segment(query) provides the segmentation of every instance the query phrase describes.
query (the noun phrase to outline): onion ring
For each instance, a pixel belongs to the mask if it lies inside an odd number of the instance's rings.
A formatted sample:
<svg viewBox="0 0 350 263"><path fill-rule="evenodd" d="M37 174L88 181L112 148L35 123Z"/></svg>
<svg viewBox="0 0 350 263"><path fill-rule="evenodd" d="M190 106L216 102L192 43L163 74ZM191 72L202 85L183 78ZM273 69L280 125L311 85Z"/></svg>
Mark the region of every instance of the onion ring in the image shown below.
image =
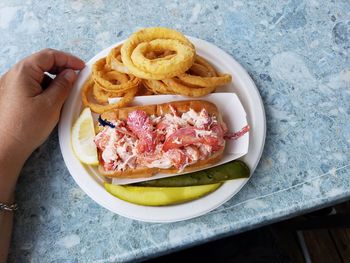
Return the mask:
<svg viewBox="0 0 350 263"><path fill-rule="evenodd" d="M189 85L188 83L184 83L180 80L176 78L170 78L172 79L167 79L161 80L168 86L166 87L171 87L175 94L186 95L184 96L195 97L200 97L208 94L214 91L215 91L216 87L215 86L201 87L197 87L193 85Z"/></svg>
<svg viewBox="0 0 350 263"><path fill-rule="evenodd" d="M214 67L206 60L202 57L198 55L196 55L195 62L195 63L200 65L206 68L207 71L210 72L211 76L218 76L218 74Z"/></svg>
<svg viewBox="0 0 350 263"><path fill-rule="evenodd" d="M166 84L159 80L144 80L141 82L143 82L147 89L151 91L156 94L174 94L174 93Z"/></svg>
<svg viewBox="0 0 350 263"><path fill-rule="evenodd" d="M130 89L134 87L139 85L140 79L130 75L113 70L112 70L107 66L106 68L106 58L103 58L95 62L93 66L92 73L92 77L96 83L100 85L105 91L112 91L125 92ZM119 82L121 84L115 84L115 81Z"/></svg>
<svg viewBox="0 0 350 263"><path fill-rule="evenodd" d="M123 63L133 75L145 79L154 79L158 80L166 78L170 78L185 72L192 66L195 56L195 49L192 43L186 39L184 35L174 30L159 27L143 29L135 33L125 41L121 48L121 55ZM154 50L159 51L168 50L177 52L175 55L169 55L155 60L147 59L146 54Z"/></svg>
<svg viewBox="0 0 350 263"><path fill-rule="evenodd" d="M170 56L174 56L176 53L173 51L169 50L161 51L153 50L153 51L146 53L145 56L147 59L154 60L161 58L168 57L166 58L170 58Z"/></svg>
<svg viewBox="0 0 350 263"><path fill-rule="evenodd" d="M89 101L88 97L88 93L90 92L94 85L95 84L93 79L89 78L85 83L83 87L81 92L82 100L84 106L89 107L93 112L101 114L107 111L127 106L133 99L138 89L138 85L128 90L125 94L117 103L113 104L102 105L94 103Z"/></svg>
<svg viewBox="0 0 350 263"><path fill-rule="evenodd" d="M231 76L227 74L223 75L218 74L212 65L211 65L203 58L197 55L195 62L191 67L186 73L179 76L167 79L159 80L141 80L148 89L156 94L177 94L194 97L198 97L203 96L215 91L216 87L227 83L231 80Z"/></svg>
<svg viewBox="0 0 350 263"><path fill-rule="evenodd" d="M108 55L107 54L106 61L107 65L112 69L118 71L122 73L128 74L130 73L127 67L122 63L120 50L122 45L119 45L119 46L112 48Z"/></svg>
<svg viewBox="0 0 350 263"><path fill-rule="evenodd" d="M100 103L107 103L108 101L108 95L106 94L107 92L103 90L95 83L94 82L92 89L92 93L95 100Z"/></svg>
<svg viewBox="0 0 350 263"><path fill-rule="evenodd" d="M196 63L194 63L191 68L187 71L189 74L194 75L205 77L212 77L217 75L213 75L212 72L208 71L208 69L204 66L200 64Z"/></svg>
<svg viewBox="0 0 350 263"><path fill-rule="evenodd" d="M95 83L92 89L92 93L95 100L100 103L106 103L108 102L108 98L119 97L123 96L126 93L124 92L109 92L104 90L96 83Z"/></svg>
<svg viewBox="0 0 350 263"><path fill-rule="evenodd" d="M227 74L220 75L217 77L204 77L192 75L185 73L180 75L179 74L178 78L185 83L202 87L215 87L223 85L228 83L232 80L231 75Z"/></svg>
<svg viewBox="0 0 350 263"><path fill-rule="evenodd" d="M209 72L214 76L209 76L193 75L189 73L183 73L176 77L186 84L188 84L207 88L215 86L220 86L228 83L231 82L231 75L227 74L217 74L214 68L203 58L197 55L195 61L198 62L197 69L198 72L198 66L201 65L201 67L205 67L208 73ZM191 71L194 72L195 74L195 71Z"/></svg>

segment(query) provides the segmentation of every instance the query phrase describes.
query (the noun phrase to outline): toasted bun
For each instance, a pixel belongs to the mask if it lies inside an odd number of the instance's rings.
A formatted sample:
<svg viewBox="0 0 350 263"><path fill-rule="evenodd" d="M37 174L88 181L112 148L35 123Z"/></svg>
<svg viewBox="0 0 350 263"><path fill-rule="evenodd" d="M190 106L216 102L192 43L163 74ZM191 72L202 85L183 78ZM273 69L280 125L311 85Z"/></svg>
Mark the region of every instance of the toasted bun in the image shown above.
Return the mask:
<svg viewBox="0 0 350 263"><path fill-rule="evenodd" d="M215 116L220 124L225 125L223 122L222 117L215 104L207 101L199 100L193 100L189 101L178 101L156 105L148 105L131 107L118 109L101 114L102 118L110 121L113 120L126 120L129 113L136 110L140 110L144 111L149 115L163 116L167 113L171 113L171 106L175 108L178 113L183 113L192 109L198 112L205 108L211 116ZM179 170L175 168L166 169L142 167L134 169L127 169L124 171L105 171L101 165L99 165L99 172L106 177L115 178L115 177L122 178L133 178L150 177L158 173L174 174L179 172ZM222 150L217 151L205 160L200 160L194 164L187 166L182 172L189 172L203 169L217 163L221 158L224 151L224 146Z"/></svg>

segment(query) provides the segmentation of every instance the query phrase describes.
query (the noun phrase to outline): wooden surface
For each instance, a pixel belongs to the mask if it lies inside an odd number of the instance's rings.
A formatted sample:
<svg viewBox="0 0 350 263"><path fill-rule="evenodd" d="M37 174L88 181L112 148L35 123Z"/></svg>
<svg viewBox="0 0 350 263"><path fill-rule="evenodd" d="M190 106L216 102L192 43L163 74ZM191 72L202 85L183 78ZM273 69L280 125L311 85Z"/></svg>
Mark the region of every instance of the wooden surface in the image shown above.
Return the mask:
<svg viewBox="0 0 350 263"><path fill-rule="evenodd" d="M330 212L334 213L334 209L323 209L305 216L299 217L283 222L251 231L238 235L225 238L181 251L155 259L148 261L153 263L164 262L187 262L190 260L196 262L242 262L246 263L253 262L286 263L290 262L301 263L305 263L303 252L297 236L298 225L306 219L321 218L327 216ZM350 228L326 228L322 229L316 229L302 230L301 232L310 256L312 263L350 263ZM346 202L335 207L336 214L350 214L350 202Z"/></svg>
<svg viewBox="0 0 350 263"><path fill-rule="evenodd" d="M296 231L291 231L282 227L278 224L274 224L276 225L271 226L271 235L272 233L274 239L278 244L279 249L288 257L291 262L304 262L304 258L297 236Z"/></svg>
<svg viewBox="0 0 350 263"><path fill-rule="evenodd" d="M331 236L328 229L324 230L308 231L303 231L303 234L312 262L322 263L324 262L341 263L343 262L339 254Z"/></svg>
<svg viewBox="0 0 350 263"><path fill-rule="evenodd" d="M330 230L329 233L331 236L334 242L334 244L337 248L339 255L343 261L344 262L350 262L350 229L333 229L335 230Z"/></svg>
<svg viewBox="0 0 350 263"><path fill-rule="evenodd" d="M242 262L247 263L262 263L266 262L271 263L291 263L293 262L280 246L278 240L274 238L273 230L269 227L265 227L256 230L233 236L222 239L175 253L151 260L147 263L176 262L176 263L183 262L227 262L238 263ZM299 251L299 255L303 256Z"/></svg>
<svg viewBox="0 0 350 263"><path fill-rule="evenodd" d="M350 228L330 228L328 229L320 229L303 231L303 234L312 262L323 263L333 262L335 263L339 262L350 263ZM335 207L336 214L350 214L350 202L345 202Z"/></svg>

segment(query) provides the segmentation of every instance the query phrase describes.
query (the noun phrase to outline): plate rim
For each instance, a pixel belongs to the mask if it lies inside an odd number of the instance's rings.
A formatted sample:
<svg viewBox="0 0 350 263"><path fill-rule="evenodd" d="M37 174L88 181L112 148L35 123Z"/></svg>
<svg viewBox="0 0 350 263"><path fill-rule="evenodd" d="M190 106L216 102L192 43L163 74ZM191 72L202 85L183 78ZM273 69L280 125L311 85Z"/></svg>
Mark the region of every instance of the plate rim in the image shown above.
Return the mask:
<svg viewBox="0 0 350 263"><path fill-rule="evenodd" d="M67 119L71 110L69 107L73 102L73 94L70 95L63 107L59 124L58 129L59 142L62 155L66 166L70 174L81 189L94 201L112 212L128 218L146 222L161 223L168 223L186 220L201 216L217 208L229 200L240 191L249 180L254 172L261 158L265 143L266 135L266 116L263 102L259 92L254 82L245 69L229 54L215 45L204 40L188 36L187 37L194 43L200 54L202 49L210 53L219 53L219 57L223 56L227 60L234 65L235 71L240 71L239 76L244 79L253 90L255 103L257 102L261 117L260 124L262 125L261 136L259 144L259 150L255 158L254 163L251 167L251 174L249 178L239 179L224 183L220 188L213 193L194 201L172 206L160 207L152 207L140 206L123 201L113 196L104 190L109 197L105 196L105 199L98 197L91 187L89 187L87 181L81 180L75 173L74 166L68 156L67 147L72 152L70 136L69 139L69 147L64 143L68 141L65 135L67 133L67 129L71 130L72 122L67 123ZM189 208L197 203L203 203L204 200L210 198L216 191L224 191L235 186L235 190L210 206L198 212L184 216L178 215L172 218L145 215L143 216L138 216L132 212L135 209L142 207L150 213L157 210L162 209L165 211L177 207L187 207ZM81 72L89 70L89 64L101 57L112 48L126 41L122 40L102 50L94 56L86 63L88 65ZM76 93L80 93L80 86L81 78L84 78L83 74L80 74L73 88ZM110 202L124 204L120 207L130 207L129 213L122 210L115 209ZM241 101L247 113L248 124L250 122L246 105ZM248 152L246 156L250 153L252 145L250 137ZM80 163L84 170L87 173L86 167ZM66 126L69 125L68 129ZM201 200L202 202L197 202Z"/></svg>

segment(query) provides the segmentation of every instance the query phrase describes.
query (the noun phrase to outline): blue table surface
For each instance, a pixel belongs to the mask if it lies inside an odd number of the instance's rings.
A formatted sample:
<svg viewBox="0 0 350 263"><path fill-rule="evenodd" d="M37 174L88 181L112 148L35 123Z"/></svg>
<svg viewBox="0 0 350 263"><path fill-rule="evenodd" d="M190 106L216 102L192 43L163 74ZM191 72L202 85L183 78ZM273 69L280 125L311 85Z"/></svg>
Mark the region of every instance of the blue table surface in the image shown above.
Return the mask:
<svg viewBox="0 0 350 263"><path fill-rule="evenodd" d="M10 262L112 262L131 261L152 257L267 224L341 201L350 197L350 118L350 2L346 0L340 1L302 0L280 1L265 0L261 1L110 1L106 0L46 1L29 0L25 1L0 1L0 74L4 73L13 64L25 56L46 47L68 51L87 61L99 51L127 37L139 28L159 25L174 28L188 35L203 39L213 43L233 56L249 73L256 83L265 105L267 121L267 135L265 149L260 163L248 184L233 198L221 207L199 218L181 222L167 224L145 223L128 219L108 211L91 200L75 183L65 167L58 143L57 129L50 137L30 158L23 169L18 187L17 198L20 208L16 215L10 258Z"/></svg>

